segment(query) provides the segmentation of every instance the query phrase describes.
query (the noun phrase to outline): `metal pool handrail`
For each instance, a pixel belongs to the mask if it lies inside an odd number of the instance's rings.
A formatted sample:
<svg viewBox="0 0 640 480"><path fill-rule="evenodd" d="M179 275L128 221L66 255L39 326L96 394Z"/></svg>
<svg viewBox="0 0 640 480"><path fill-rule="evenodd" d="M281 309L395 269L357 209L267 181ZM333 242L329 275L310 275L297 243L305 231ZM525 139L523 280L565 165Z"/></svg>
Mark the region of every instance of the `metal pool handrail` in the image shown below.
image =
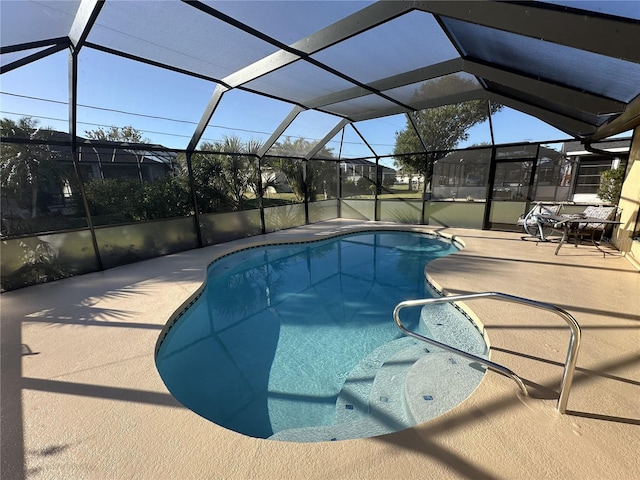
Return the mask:
<svg viewBox="0 0 640 480"><path fill-rule="evenodd" d="M490 297L514 303L518 303L553 312L562 317L567 323L571 331L571 336L557 406L559 413L565 413L570 389L573 379L581 337L581 329L574 317L564 310L554 305L498 292L483 292L481 293L447 296L435 298L403 301L396 306L393 313L395 323L402 332L409 336L439 347L480 363L500 373L513 379L517 384L523 395L528 396L527 390L521 379L513 372L504 366L429 338L408 330L402 323L399 317L400 310L407 307L421 306Z"/></svg>

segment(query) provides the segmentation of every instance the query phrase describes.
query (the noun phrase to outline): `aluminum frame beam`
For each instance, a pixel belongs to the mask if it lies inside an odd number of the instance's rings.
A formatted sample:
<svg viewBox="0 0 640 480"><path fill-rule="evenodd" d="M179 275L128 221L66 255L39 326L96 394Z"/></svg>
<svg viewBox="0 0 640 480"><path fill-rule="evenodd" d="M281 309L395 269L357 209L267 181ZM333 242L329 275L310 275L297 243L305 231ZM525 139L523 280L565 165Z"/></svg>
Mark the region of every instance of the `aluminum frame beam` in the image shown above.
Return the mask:
<svg viewBox="0 0 640 480"><path fill-rule="evenodd" d="M49 39L4 46L0 46L0 54L4 54L20 52L26 50L34 49L63 44L68 47L70 41L68 37L58 37Z"/></svg>
<svg viewBox="0 0 640 480"><path fill-rule="evenodd" d="M443 62L386 78L378 80L369 84L374 90L380 91L387 90L412 84L451 74L460 72L463 67L463 60L460 58ZM365 90L359 87L355 87L317 98L305 103L308 108L317 108L373 94L370 90Z"/></svg>
<svg viewBox="0 0 640 480"><path fill-rule="evenodd" d="M569 8L561 11L558 7L532 2L509 2L489 0L485 1L457 1L453 2L437 1L422 1L414 2L415 8L427 12L538 39L640 64L640 49L637 42L640 37L640 24L636 21L623 18L613 18L592 12L587 15L581 14L578 10Z"/></svg>
<svg viewBox="0 0 640 480"><path fill-rule="evenodd" d="M246 83L308 56L381 24L413 9L410 2L377 2L290 45L291 51L283 51L276 52L224 78L224 82L231 86L236 87Z"/></svg>
<svg viewBox="0 0 640 480"><path fill-rule="evenodd" d="M344 118L339 121L337 125L333 127L329 133L324 137L309 151L305 157L306 160L309 160L315 156L335 135L346 125L350 123L347 119Z"/></svg>
<svg viewBox="0 0 640 480"><path fill-rule="evenodd" d="M45 49L22 58L13 62L7 64L0 67L0 74L3 74L28 64L64 50L70 46L68 40L67 43L63 43L56 45L50 47Z"/></svg>
<svg viewBox="0 0 640 480"><path fill-rule="evenodd" d="M258 151L256 155L260 158L264 157L267 151L273 146L288 127L302 111L306 110L299 106L294 106L287 116Z"/></svg>
<svg viewBox="0 0 640 480"><path fill-rule="evenodd" d="M522 101L513 99L493 92L486 92L486 98L491 101L496 102L537 118L562 131L573 137L583 137L592 134L597 128L593 125L549 111Z"/></svg>
<svg viewBox="0 0 640 480"><path fill-rule="evenodd" d="M224 85L217 84L201 118L187 147L186 152L194 152L207 126L224 94L228 90Z"/></svg>
<svg viewBox="0 0 640 480"><path fill-rule="evenodd" d="M428 108L432 108L450 104L459 103L473 100L486 99L486 91L479 89L437 98L412 103L412 109L404 109L397 107L391 107L387 109L378 109L373 116L370 112L366 112L360 115L351 115L349 118L354 122L373 119L397 114L406 113L410 111L422 110Z"/></svg>
<svg viewBox="0 0 640 480"><path fill-rule="evenodd" d="M84 45L85 41L103 6L105 0L82 0L79 6L69 32L69 36L73 49L77 51Z"/></svg>
<svg viewBox="0 0 640 480"><path fill-rule="evenodd" d="M630 102L624 113L600 126L595 132L587 138L586 143L590 144L617 134L628 131L640 126L640 95Z"/></svg>
<svg viewBox="0 0 640 480"><path fill-rule="evenodd" d="M529 95L533 95L567 107L567 108L595 116L623 112L625 108L625 103L575 89L547 82L540 78L536 79L508 71L498 67L486 65L470 59L465 59L463 62L465 71L478 77L492 81Z"/></svg>
<svg viewBox="0 0 640 480"><path fill-rule="evenodd" d="M363 135L356 127L352 122L350 126L359 137L362 141L372 153L375 158L379 159L380 157L378 154L369 143L365 137Z"/></svg>

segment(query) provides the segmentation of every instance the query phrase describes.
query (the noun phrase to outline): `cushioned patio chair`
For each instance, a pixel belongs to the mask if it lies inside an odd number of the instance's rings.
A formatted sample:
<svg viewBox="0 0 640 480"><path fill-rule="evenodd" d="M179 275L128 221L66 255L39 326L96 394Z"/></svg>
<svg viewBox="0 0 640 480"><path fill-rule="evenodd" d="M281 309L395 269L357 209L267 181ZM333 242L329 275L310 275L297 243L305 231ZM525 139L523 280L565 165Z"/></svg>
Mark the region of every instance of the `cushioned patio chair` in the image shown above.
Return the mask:
<svg viewBox="0 0 640 480"><path fill-rule="evenodd" d="M590 237L591 241L595 244L595 237L599 234L598 243L602 242L606 229L611 225L594 222L590 223L579 223L576 230L577 238L581 239L585 237ZM607 207L603 206L590 206L585 208L583 213L584 217L592 218L596 218L604 220L614 220L618 213L618 208L614 206Z"/></svg>
<svg viewBox="0 0 640 480"><path fill-rule="evenodd" d="M568 241L572 236L576 247L580 244L581 240L588 237L593 245L597 247L602 241L606 230L611 227L611 224L596 222L578 222L582 218L599 219L607 221L614 220L618 213L618 207L592 206L588 206L583 212L563 215L559 215L565 220L556 220L550 226L555 230L563 231L563 241ZM598 234L601 236L596 240Z"/></svg>

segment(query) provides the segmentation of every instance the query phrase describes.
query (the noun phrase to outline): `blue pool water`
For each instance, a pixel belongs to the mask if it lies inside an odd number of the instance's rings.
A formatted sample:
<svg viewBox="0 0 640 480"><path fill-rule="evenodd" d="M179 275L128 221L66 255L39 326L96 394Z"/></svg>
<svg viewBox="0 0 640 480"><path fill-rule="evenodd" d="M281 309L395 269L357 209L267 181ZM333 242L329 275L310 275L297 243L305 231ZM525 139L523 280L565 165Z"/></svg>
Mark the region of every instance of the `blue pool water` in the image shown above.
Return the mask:
<svg viewBox="0 0 640 480"><path fill-rule="evenodd" d="M350 234L323 241L246 249L218 259L209 267L206 286L201 297L178 318L161 343L156 358L158 370L169 391L184 405L203 417L222 426L249 436L264 438L289 430L331 425L349 420L338 408L351 415L353 410L369 411L367 401L350 400L348 395L370 395L375 373L365 373L367 363L381 365L387 356L406 348L406 341L395 325L392 315L395 305L403 300L433 296L424 278L424 266L432 260L458 251L449 241L416 233L379 231ZM429 336L444 323L436 320L421 321L422 311L408 309L402 320L410 329ZM456 322L471 323L456 311ZM428 351L422 343L418 348L421 355ZM388 403L386 394L378 397Z"/></svg>

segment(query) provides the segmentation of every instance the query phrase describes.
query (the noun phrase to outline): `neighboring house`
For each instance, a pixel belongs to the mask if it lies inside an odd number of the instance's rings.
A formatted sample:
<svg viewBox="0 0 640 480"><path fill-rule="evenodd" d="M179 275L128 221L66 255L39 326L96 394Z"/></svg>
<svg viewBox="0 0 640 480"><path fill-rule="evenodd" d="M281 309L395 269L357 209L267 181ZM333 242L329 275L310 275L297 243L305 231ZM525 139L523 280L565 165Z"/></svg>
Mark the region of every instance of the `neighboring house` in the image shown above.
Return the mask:
<svg viewBox="0 0 640 480"><path fill-rule="evenodd" d="M261 168L261 176L263 185L267 185L264 193L267 195L277 193L275 192L284 193L290 193L293 191L288 180L283 172L275 169L271 166L263 165Z"/></svg>
<svg viewBox="0 0 640 480"><path fill-rule="evenodd" d="M521 179L529 177L522 169L530 167L525 160L537 158L532 199L540 201L571 202L590 204L604 203L596 196L602 172L620 166L626 166L631 140L627 138L596 143L593 148L609 151L612 155L593 153L585 150L584 145L577 141L563 143L560 151L549 148L542 145L537 150L535 145L522 146L522 151L515 150L511 147L504 147L504 158L498 150L497 160L501 167L495 173L493 194L495 199L523 199L527 193ZM434 165L432 194L434 199L485 199L491 154L490 149L483 149L456 151L436 161Z"/></svg>
<svg viewBox="0 0 640 480"><path fill-rule="evenodd" d="M350 181L357 184L361 178L366 178L375 182L376 176L376 163L366 160L356 159L358 160L343 160L339 162L339 166L341 173L342 181ZM284 192L291 192L291 188L286 177L283 173L268 166L262 166L262 179L265 184L271 183L276 185L267 187L267 193ZM381 180L383 184L390 181L396 183L396 172L394 169L381 165Z"/></svg>
<svg viewBox="0 0 640 480"><path fill-rule="evenodd" d="M491 149L484 149L455 151L434 162L431 191L433 200L452 199L464 199L468 198L479 199L485 198L491 157Z"/></svg>
<svg viewBox="0 0 640 480"><path fill-rule="evenodd" d="M126 148L122 148L123 144L114 142L114 148L96 147L82 143L80 147L78 161L84 180L117 178L118 179L138 179L145 182L152 182L159 178L165 177L167 173L175 169L177 165L177 154L173 152L147 150L150 145L140 144L128 144ZM159 147L157 144L151 147Z"/></svg>
<svg viewBox="0 0 640 480"><path fill-rule="evenodd" d="M348 180L357 183L360 179L364 177L369 179L375 181L376 177L376 163L368 160L360 159L344 159L340 161L340 168L343 180ZM394 169L381 165L380 166L382 173L381 180L384 185L388 178L393 178L395 184L397 172Z"/></svg>
<svg viewBox="0 0 640 480"><path fill-rule="evenodd" d="M155 151L155 149L162 149L162 146L142 143L134 143L99 141L100 147L93 146L94 141L77 136L79 150L78 161L83 181L88 181L94 179L124 178L139 179L146 182L152 182L156 179L163 177L177 166L177 153L169 151ZM51 149L61 163L72 163L71 147L51 145ZM69 134L62 132L54 132L53 140L64 142L69 142Z"/></svg>
<svg viewBox="0 0 640 480"><path fill-rule="evenodd" d="M157 148L162 146L145 144L124 144L120 142L100 142L101 147L92 146L91 141L78 137L79 152L78 159L79 172L84 183L96 179L137 179L144 182L152 182L165 176L177 166L177 154L173 152L148 150L151 148ZM41 184L37 196L38 209L43 212L58 213L65 215L72 215L77 207L73 197L72 183L51 180L45 185ZM2 218L6 220L12 218L27 218L32 215L30 209L20 203L16 198L3 192L1 196ZM56 145L50 145L51 155L61 166L65 166L69 171L74 171L70 146ZM53 132L52 140L59 142L69 142L69 134L62 132Z"/></svg>

